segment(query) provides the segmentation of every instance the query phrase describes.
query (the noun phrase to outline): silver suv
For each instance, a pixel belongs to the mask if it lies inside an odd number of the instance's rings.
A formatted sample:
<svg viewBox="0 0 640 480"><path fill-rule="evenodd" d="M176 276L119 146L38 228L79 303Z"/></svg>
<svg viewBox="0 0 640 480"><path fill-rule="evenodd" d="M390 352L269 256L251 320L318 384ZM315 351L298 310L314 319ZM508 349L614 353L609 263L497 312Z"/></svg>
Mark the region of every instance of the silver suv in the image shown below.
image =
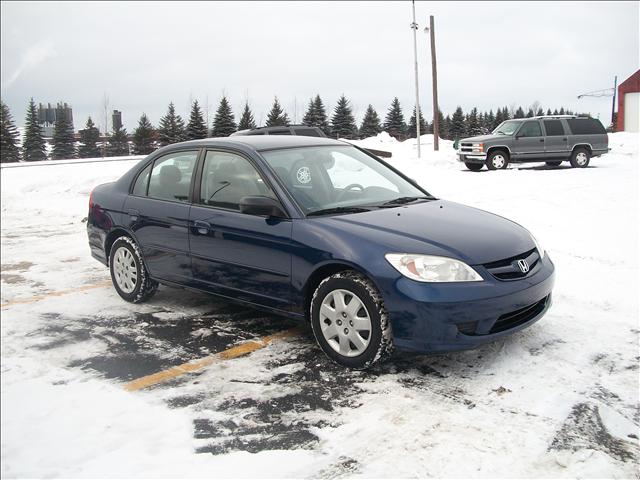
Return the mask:
<svg viewBox="0 0 640 480"><path fill-rule="evenodd" d="M489 170L505 169L510 162L544 162L551 166L558 166L564 161L569 161L572 167L583 168L588 167L591 157L596 157L608 152L608 135L599 120L588 117L565 115L561 116L545 116L508 120L502 123L490 134L462 139L458 145L458 159L465 164L467 168L473 171L480 171L485 164Z"/></svg>

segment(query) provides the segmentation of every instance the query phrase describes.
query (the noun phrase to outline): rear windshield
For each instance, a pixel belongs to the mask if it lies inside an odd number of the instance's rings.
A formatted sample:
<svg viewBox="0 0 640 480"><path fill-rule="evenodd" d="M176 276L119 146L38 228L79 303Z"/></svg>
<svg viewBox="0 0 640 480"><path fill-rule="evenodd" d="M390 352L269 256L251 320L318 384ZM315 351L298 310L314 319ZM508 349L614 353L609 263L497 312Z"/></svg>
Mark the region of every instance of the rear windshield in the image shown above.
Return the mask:
<svg viewBox="0 0 640 480"><path fill-rule="evenodd" d="M584 119L568 119L567 122L571 130L574 135L591 134L606 134L605 130L601 123L598 120L586 118Z"/></svg>

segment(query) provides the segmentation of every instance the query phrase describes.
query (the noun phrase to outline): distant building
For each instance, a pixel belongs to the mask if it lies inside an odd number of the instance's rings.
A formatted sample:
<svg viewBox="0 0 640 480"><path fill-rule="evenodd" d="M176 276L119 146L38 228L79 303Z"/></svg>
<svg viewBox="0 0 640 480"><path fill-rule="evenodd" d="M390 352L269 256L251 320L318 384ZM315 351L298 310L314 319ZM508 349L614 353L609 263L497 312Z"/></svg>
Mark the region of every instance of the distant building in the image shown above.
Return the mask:
<svg viewBox="0 0 640 480"><path fill-rule="evenodd" d="M113 110L112 117L112 125L113 131L119 130L123 126L122 121L122 112L117 110Z"/></svg>
<svg viewBox="0 0 640 480"><path fill-rule="evenodd" d="M45 138L52 137L54 126L59 110L63 112L69 122L73 125L73 115L71 106L66 103L58 103L54 108L49 102L46 106L40 103L38 109L38 120Z"/></svg>
<svg viewBox="0 0 640 480"><path fill-rule="evenodd" d="M616 131L623 131L636 132L640 131L640 69L632 75L618 86L618 102L617 125Z"/></svg>

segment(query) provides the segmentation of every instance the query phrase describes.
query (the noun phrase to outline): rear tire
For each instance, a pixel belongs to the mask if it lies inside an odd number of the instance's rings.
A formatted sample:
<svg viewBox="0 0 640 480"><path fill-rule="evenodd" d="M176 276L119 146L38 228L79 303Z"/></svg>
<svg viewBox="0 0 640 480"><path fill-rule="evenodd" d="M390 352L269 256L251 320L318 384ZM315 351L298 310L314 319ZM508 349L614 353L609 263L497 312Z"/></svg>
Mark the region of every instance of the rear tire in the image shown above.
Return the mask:
<svg viewBox="0 0 640 480"><path fill-rule="evenodd" d="M575 149L572 153L570 160L571 166L575 168L586 168L589 164L591 156L590 152L585 148L581 147Z"/></svg>
<svg viewBox="0 0 640 480"><path fill-rule="evenodd" d="M146 301L154 295L158 287L158 283L151 279L148 274L142 258L141 252L135 242L129 236L120 236L113 244L110 251L109 262L110 271L113 284L116 291L124 300L133 303L140 303Z"/></svg>
<svg viewBox="0 0 640 480"><path fill-rule="evenodd" d="M484 165L481 163L475 163L465 162L465 165L469 170L474 171L480 171L483 167Z"/></svg>
<svg viewBox="0 0 640 480"><path fill-rule="evenodd" d="M393 349L393 342L390 321L382 297L372 282L364 276L354 271L348 270L329 276L321 282L314 293L310 308L311 324L317 343L326 355L335 362L349 368L362 370L368 368L391 353Z"/></svg>
<svg viewBox="0 0 640 480"><path fill-rule="evenodd" d="M557 167L561 165L562 161L547 161L546 164L547 165L551 167Z"/></svg>
<svg viewBox="0 0 640 480"><path fill-rule="evenodd" d="M486 165L489 170L506 169L509 162L508 158L508 154L502 150L493 150L488 156L486 161Z"/></svg>

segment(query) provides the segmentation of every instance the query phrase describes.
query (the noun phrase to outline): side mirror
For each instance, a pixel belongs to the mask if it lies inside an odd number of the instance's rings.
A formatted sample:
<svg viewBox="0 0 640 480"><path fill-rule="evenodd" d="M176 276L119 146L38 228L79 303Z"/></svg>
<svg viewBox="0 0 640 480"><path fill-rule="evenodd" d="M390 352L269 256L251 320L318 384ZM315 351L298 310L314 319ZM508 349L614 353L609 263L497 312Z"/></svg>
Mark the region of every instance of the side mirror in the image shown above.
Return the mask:
<svg viewBox="0 0 640 480"><path fill-rule="evenodd" d="M515 138L518 139L522 137L524 137L524 135L520 133L516 135Z"/></svg>
<svg viewBox="0 0 640 480"><path fill-rule="evenodd" d="M241 198L239 205L241 213L253 215L280 218L285 218L286 215L278 201L270 197L264 196L246 196Z"/></svg>

